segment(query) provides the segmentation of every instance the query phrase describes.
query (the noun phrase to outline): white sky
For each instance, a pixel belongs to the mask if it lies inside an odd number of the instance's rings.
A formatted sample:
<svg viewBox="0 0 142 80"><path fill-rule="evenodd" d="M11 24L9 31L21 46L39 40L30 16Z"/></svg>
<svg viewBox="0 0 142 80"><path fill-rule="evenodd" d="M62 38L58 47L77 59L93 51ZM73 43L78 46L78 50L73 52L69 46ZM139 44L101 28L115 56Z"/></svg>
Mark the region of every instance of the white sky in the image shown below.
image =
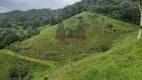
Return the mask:
<svg viewBox="0 0 142 80"><path fill-rule="evenodd" d="M76 2L77 2L82 0L0 0L0 12L5 12L13 10L23 10L36 9L47 8L56 9L65 7L66 5L70 5Z"/></svg>

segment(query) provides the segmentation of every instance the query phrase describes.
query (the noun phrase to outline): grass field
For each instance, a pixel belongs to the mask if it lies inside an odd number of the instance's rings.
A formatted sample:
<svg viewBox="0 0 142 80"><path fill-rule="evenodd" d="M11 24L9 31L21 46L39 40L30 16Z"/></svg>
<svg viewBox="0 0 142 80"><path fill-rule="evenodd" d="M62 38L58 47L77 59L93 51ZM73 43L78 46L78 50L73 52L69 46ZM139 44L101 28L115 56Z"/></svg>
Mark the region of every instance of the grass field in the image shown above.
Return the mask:
<svg viewBox="0 0 142 80"><path fill-rule="evenodd" d="M57 72L50 75L50 79L53 80L141 80L142 78L142 47L141 49L142 44L141 42L142 40L138 41L136 37L137 33L134 33L129 35L120 43L114 44L115 46L110 50L106 52L98 54L95 54L90 57L74 63L70 64L67 65L58 70Z"/></svg>

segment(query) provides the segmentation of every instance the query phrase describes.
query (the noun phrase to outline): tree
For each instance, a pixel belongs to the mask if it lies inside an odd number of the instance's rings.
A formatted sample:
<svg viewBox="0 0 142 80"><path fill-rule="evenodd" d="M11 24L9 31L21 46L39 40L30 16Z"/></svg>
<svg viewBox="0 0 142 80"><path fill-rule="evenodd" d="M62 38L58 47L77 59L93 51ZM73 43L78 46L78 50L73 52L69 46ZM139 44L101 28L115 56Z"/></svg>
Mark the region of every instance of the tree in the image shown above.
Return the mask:
<svg viewBox="0 0 142 80"><path fill-rule="evenodd" d="M25 55L24 58L20 60L19 55L19 53L18 53L21 49L20 45L22 44L19 42L17 42L13 44L9 47L13 48L13 51L15 51L14 55L15 59L15 70L17 71L13 71L17 73L15 73L16 75L14 76L19 78L19 80L21 80L22 76L26 75L27 73L26 74L22 72L25 72L24 68L25 62Z"/></svg>
<svg viewBox="0 0 142 80"><path fill-rule="evenodd" d="M56 32L56 37L57 39L61 39L65 38L65 33L64 26L63 22L62 22L58 24L58 28Z"/></svg>
<svg viewBox="0 0 142 80"><path fill-rule="evenodd" d="M139 4L138 4L141 16L140 21L140 27L138 35L138 39L142 38L141 37L142 29L142 6L140 2Z"/></svg>
<svg viewBox="0 0 142 80"><path fill-rule="evenodd" d="M2 28L7 28L11 27L11 26L9 22L5 17L1 22L0 26L1 24L2 26Z"/></svg>
<svg viewBox="0 0 142 80"><path fill-rule="evenodd" d="M79 19L78 28L77 33L77 37L83 39L86 37L85 34L86 36L85 32L86 34L84 27L84 21L81 19Z"/></svg>
<svg viewBox="0 0 142 80"><path fill-rule="evenodd" d="M105 28L104 23L104 18L102 18L102 35L104 35Z"/></svg>
<svg viewBox="0 0 142 80"><path fill-rule="evenodd" d="M132 23L139 24L139 16L140 18L139 9L137 7L137 3L136 2L132 4L131 7L132 19Z"/></svg>

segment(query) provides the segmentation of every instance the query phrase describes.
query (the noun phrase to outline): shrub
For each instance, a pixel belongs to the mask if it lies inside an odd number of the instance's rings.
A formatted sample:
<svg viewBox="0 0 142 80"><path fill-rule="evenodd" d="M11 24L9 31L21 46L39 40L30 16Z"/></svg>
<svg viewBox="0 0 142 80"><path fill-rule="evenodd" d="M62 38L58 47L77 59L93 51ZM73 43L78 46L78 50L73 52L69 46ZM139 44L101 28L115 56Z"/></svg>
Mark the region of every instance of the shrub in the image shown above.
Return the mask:
<svg viewBox="0 0 142 80"><path fill-rule="evenodd" d="M18 77L17 70L18 72L18 69L14 67L13 66L10 70L10 78L14 78Z"/></svg>
<svg viewBox="0 0 142 80"><path fill-rule="evenodd" d="M111 24L107 24L108 27L112 29L113 27L113 25Z"/></svg>
<svg viewBox="0 0 142 80"><path fill-rule="evenodd" d="M102 45L98 48L103 52L104 52L110 49L110 46L108 45Z"/></svg>
<svg viewBox="0 0 142 80"><path fill-rule="evenodd" d="M19 76L19 72L18 74L19 70L19 69L15 67L13 67L10 69L10 73L9 77L12 78L18 78ZM25 77L28 73L28 70L27 69L23 69L21 73L21 78Z"/></svg>
<svg viewBox="0 0 142 80"><path fill-rule="evenodd" d="M48 80L48 77L45 77L44 80Z"/></svg>

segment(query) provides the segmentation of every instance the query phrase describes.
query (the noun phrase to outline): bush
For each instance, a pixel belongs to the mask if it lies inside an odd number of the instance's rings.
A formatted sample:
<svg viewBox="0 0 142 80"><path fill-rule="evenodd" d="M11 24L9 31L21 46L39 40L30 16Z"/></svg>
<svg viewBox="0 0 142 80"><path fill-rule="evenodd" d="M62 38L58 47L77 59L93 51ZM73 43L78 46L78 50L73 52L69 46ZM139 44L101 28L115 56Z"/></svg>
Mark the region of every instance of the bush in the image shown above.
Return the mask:
<svg viewBox="0 0 142 80"><path fill-rule="evenodd" d="M10 78L14 78L18 77L17 70L18 72L18 69L14 67L13 66L10 70Z"/></svg>
<svg viewBox="0 0 142 80"><path fill-rule="evenodd" d="M20 48L21 42L17 41L19 42L15 42L8 47L5 47L8 49L14 52L19 52L21 48L21 46Z"/></svg>
<svg viewBox="0 0 142 80"><path fill-rule="evenodd" d="M15 67L12 67L10 70L10 72L9 77L12 78L18 78L20 76L18 75L19 69ZM28 70L27 69L23 69L21 74L21 78L25 77L28 73Z"/></svg>
<svg viewBox="0 0 142 80"><path fill-rule="evenodd" d="M48 80L48 77L45 77L44 80Z"/></svg>
<svg viewBox="0 0 142 80"><path fill-rule="evenodd" d="M98 48L103 52L108 51L110 48L110 46L108 45L102 45Z"/></svg>
<svg viewBox="0 0 142 80"><path fill-rule="evenodd" d="M2 49L6 46L4 44L0 43L0 49Z"/></svg>
<svg viewBox="0 0 142 80"><path fill-rule="evenodd" d="M108 26L108 27L112 29L113 27L114 26L110 23L106 25Z"/></svg>

